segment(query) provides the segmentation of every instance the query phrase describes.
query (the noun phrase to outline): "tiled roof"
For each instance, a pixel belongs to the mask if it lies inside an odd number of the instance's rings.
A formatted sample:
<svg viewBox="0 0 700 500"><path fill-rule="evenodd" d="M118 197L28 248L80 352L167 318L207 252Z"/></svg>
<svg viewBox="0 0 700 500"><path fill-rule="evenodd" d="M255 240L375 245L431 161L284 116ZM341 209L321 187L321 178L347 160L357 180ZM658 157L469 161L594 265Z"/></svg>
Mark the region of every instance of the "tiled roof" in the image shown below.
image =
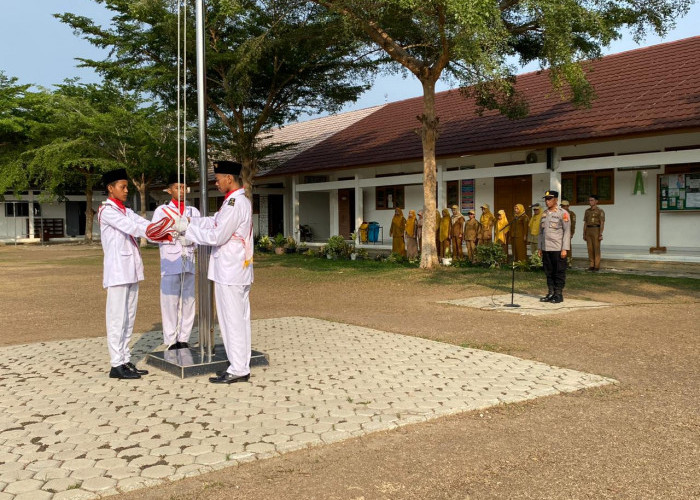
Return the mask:
<svg viewBox="0 0 700 500"><path fill-rule="evenodd" d="M292 144L292 145L266 158L266 161L276 165L280 165L302 152L307 150L326 139L380 109L383 105L372 107L291 124L273 130L262 140L262 144ZM275 168L261 168L258 172L258 176L263 176Z"/></svg>
<svg viewBox="0 0 700 500"><path fill-rule="evenodd" d="M477 115L474 100L466 98L456 90L438 93L436 97L437 114L440 120L440 133L436 149L437 156L442 157L489 152L518 148L535 148L648 133L698 128L700 123L700 36L611 55L589 63L588 77L597 95L591 108L579 109L562 100L552 88L546 71L523 74L517 78L517 88L527 97L531 113L524 119L510 120L493 111L487 111L481 116ZM421 137L416 132L420 125L416 117L422 113L422 96L385 105L369 115L292 158L274 170L274 174L287 174L422 159Z"/></svg>

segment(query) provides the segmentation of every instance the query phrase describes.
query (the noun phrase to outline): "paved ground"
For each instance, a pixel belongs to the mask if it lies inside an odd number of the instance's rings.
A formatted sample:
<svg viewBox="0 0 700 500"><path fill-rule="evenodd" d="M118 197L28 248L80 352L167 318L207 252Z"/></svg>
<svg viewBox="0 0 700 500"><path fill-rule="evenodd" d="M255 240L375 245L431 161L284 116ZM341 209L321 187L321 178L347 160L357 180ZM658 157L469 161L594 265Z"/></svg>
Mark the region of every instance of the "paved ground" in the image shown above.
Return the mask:
<svg viewBox="0 0 700 500"><path fill-rule="evenodd" d="M516 293L502 295L480 296L463 299L456 299L439 302L441 303L474 308L484 310L534 316L548 315L588 309L597 309L611 306L603 302L565 298L564 302L556 304L539 302L540 296ZM518 307L510 306L516 304Z"/></svg>
<svg viewBox="0 0 700 500"><path fill-rule="evenodd" d="M254 347L270 354L270 366L253 369L252 383L221 386L209 384L205 376L182 380L154 369L140 381L120 381L107 378L104 368L104 339L88 339L20 345L1 348L0 383L3 393L0 421L0 500L91 498L124 492L314 445L320 445L450 414L610 384L615 380L505 355L311 318L289 317L254 321ZM138 337L133 345L136 358L143 365L143 356L161 344L161 332L151 332Z"/></svg>

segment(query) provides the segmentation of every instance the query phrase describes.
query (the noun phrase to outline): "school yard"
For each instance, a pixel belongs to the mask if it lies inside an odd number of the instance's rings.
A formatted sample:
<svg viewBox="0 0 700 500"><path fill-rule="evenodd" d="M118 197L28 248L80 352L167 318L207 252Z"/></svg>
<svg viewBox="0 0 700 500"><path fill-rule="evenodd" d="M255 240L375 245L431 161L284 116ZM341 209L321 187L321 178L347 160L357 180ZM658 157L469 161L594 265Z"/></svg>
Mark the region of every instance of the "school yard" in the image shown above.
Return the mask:
<svg viewBox="0 0 700 500"><path fill-rule="evenodd" d="M497 297L510 292L510 271L455 267L427 272L401 265L371 262L339 262L296 256L257 257L251 299L253 321L302 316L387 332L399 339L436 341L438 346L494 352L612 379L615 383L451 415L278 454L120 495L132 499L263 498L289 499L524 498L700 498L700 341L698 337L700 279L570 271L563 305L573 299L611 304L606 308L586 307L551 315L507 314L491 307L470 308L444 302L483 297ZM21 367L26 379L35 378L30 356L11 365L2 353L24 349L27 353L62 345L38 343L103 338L105 292L101 289L102 253L99 246L52 245L43 247L0 247L0 325L0 366L8 373ZM147 278L141 285L135 333L160 329L157 249L143 249ZM107 383L108 356L105 348L101 359L93 359L82 377L97 386ZM544 289L542 273L516 274L516 293L537 295ZM22 498L4 479L0 461L0 498ZM251 387L265 387L265 373L254 368ZM0 427L0 452L6 452L3 431ZM38 491L26 491L27 498L40 498ZM70 498L70 489L53 498ZM236 394L249 385L236 383ZM253 336L253 347L265 350Z"/></svg>

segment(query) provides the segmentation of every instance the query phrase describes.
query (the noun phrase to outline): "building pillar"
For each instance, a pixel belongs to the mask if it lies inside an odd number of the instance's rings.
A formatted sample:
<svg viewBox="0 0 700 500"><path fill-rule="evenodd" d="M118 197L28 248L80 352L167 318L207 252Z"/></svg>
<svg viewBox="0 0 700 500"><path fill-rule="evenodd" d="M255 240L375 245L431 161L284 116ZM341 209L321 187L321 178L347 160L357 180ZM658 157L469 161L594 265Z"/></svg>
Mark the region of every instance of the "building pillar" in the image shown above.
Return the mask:
<svg viewBox="0 0 700 500"><path fill-rule="evenodd" d="M297 242L300 242L300 230L299 207L299 194L297 190L298 180L298 175L293 175L291 179L291 218L292 232L293 236Z"/></svg>
<svg viewBox="0 0 700 500"><path fill-rule="evenodd" d="M364 220L363 193L363 191L359 183L359 175L355 175L355 187L354 191L355 195L355 229L356 239L355 244L360 244L359 231L360 227Z"/></svg>
<svg viewBox="0 0 700 500"><path fill-rule="evenodd" d="M441 207L446 207L446 186L443 177L444 167L438 163L437 166L436 182L437 184L437 200L436 198L437 206L437 210L439 214L441 211Z"/></svg>
<svg viewBox="0 0 700 500"><path fill-rule="evenodd" d="M557 148L549 148L547 152L547 165L550 170L549 188L558 192L561 193L561 174L558 170L560 163L560 157L558 153Z"/></svg>
<svg viewBox="0 0 700 500"><path fill-rule="evenodd" d="M339 225L338 202L338 190L334 189L329 192L329 203L330 225L330 236L339 235Z"/></svg>

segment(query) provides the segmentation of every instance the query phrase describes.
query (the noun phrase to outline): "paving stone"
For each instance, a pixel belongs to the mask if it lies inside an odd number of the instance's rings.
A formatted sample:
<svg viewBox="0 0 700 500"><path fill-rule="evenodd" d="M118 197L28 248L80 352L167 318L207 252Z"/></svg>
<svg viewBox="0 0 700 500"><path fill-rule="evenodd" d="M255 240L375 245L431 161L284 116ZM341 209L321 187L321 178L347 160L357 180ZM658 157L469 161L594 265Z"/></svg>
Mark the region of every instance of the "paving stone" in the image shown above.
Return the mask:
<svg viewBox="0 0 700 500"><path fill-rule="evenodd" d="M17 481L9 484L4 488L4 492L17 495L17 494L39 490L42 486L43 482L38 480L32 479L27 479L25 480Z"/></svg>
<svg viewBox="0 0 700 500"><path fill-rule="evenodd" d="M48 500L52 498L52 493L46 491L38 490L33 491L21 493L15 496L13 500Z"/></svg>
<svg viewBox="0 0 700 500"><path fill-rule="evenodd" d="M166 478L174 474L176 470L176 468L172 466L164 465L157 465L153 466L144 468L141 472L141 477L148 478L156 478L154 479Z"/></svg>
<svg viewBox="0 0 700 500"><path fill-rule="evenodd" d="M102 476L106 470L93 467L88 468L84 468L76 470L71 472L70 477L79 480L85 480L93 478Z"/></svg>
<svg viewBox="0 0 700 500"><path fill-rule="evenodd" d="M75 488L80 486L81 482L73 478L69 478L60 478L52 479L43 484L42 489L46 491L53 492L57 492L64 491Z"/></svg>
<svg viewBox="0 0 700 500"><path fill-rule="evenodd" d="M111 489L117 484L117 480L111 478L103 477L94 477L96 478L87 479L82 483L81 488L88 491L101 492Z"/></svg>
<svg viewBox="0 0 700 500"><path fill-rule="evenodd" d="M96 493L87 491L80 489L74 489L61 492L55 494L50 498L53 500L89 500L94 499L99 497Z"/></svg>

